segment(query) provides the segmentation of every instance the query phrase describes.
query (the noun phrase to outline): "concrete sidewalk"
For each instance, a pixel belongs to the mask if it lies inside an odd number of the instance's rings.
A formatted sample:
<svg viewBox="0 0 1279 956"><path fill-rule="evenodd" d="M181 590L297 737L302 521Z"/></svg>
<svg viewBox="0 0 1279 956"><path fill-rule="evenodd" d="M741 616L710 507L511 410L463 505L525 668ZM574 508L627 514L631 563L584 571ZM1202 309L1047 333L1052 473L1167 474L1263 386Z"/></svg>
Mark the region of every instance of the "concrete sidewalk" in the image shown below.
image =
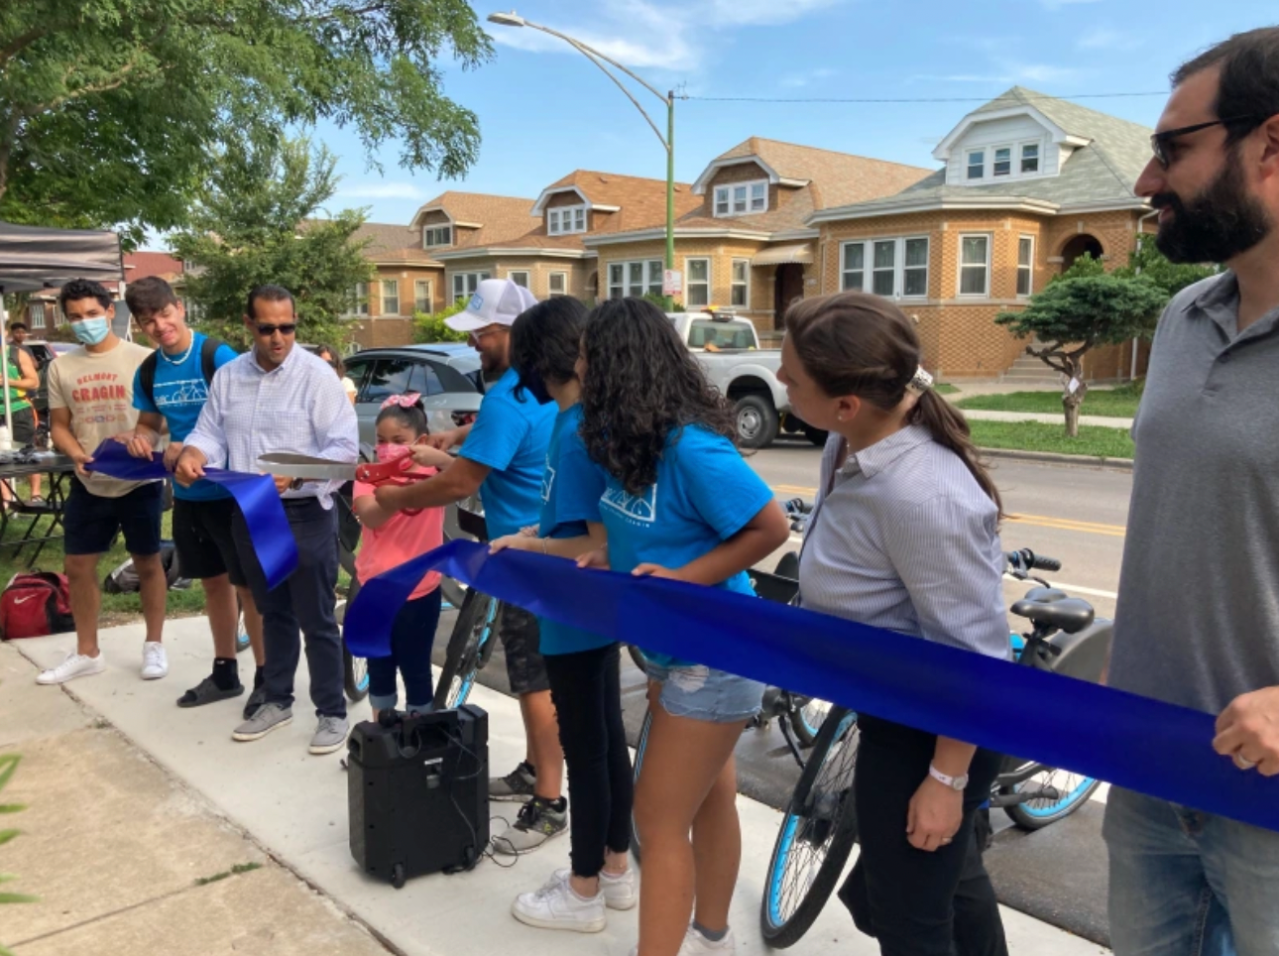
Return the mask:
<svg viewBox="0 0 1279 956"><path fill-rule="evenodd" d="M137 676L143 632L137 625L111 629L101 636L109 671L56 688L23 687L20 705L1 709L4 748L36 754L36 741L48 739L46 756L24 762L14 796L43 805L38 819L28 810L23 836L0 851L5 870L22 874L21 889L42 893L49 902L5 909L5 942L83 932L80 945L40 949L41 942L17 947L18 954L123 952L91 925L83 927L89 908L72 918L63 912L69 900L101 898L95 912L135 905L142 925L165 932L165 944L147 948L166 953L231 953L230 939L251 922L274 929L279 947L245 946L254 953L341 952L363 956L372 940L293 881L291 892L312 909L301 918L270 896L244 893L242 910L228 911L185 895L193 877L273 856L397 952L412 956L543 956L624 956L635 943L636 913L610 913L608 930L593 936L525 928L509 915L515 894L536 887L568 859L565 837L503 869L486 860L471 873L414 879L399 892L359 871L348 849L346 778L336 756L313 758L305 750L314 725L304 670L299 673L293 725L250 745L230 741L242 700L182 711L172 701L207 673L209 641L205 619L188 617L165 625L172 672L163 682L143 683ZM744 836L743 865L732 916L742 956L766 952L756 928L765 872L781 816L776 811L739 797ZM516 701L478 686L470 699L490 713L490 768L504 772L522 757L524 741ZM1103 951L1099 947L1013 911L1003 911L1012 951L1033 956L1082 956ZM833 900L795 951L814 956L874 956L878 946L857 932L842 907ZM61 753L58 736L95 735L93 713L102 717L172 776L167 778L122 740L112 760ZM31 665L10 667L9 686L34 680L35 667L55 664L75 641L71 634L18 642ZM116 899L124 874L157 869L156 856L165 862L165 906L151 905L142 891ZM98 801L127 789L117 814L69 839L66 829ZM289 879L273 866L200 889L244 892L252 879ZM70 696L85 705L48 735L44 726ZM355 934L335 950L300 939L310 936ZM143 797L152 792L183 794L148 804ZM35 732L11 740L14 720ZM492 815L513 816L512 804L494 804ZM68 782L62 791L41 781L61 775ZM353 708L353 719L368 718L366 703ZM5 647L3 661L17 664L12 648Z"/></svg>
<svg viewBox="0 0 1279 956"><path fill-rule="evenodd" d="M1064 426L1064 415L1060 413L1039 413L961 409L964 416L970 420L1009 422L1035 422ZM1133 418L1125 418L1089 415L1081 415L1079 421L1080 425L1117 428L1131 431Z"/></svg>

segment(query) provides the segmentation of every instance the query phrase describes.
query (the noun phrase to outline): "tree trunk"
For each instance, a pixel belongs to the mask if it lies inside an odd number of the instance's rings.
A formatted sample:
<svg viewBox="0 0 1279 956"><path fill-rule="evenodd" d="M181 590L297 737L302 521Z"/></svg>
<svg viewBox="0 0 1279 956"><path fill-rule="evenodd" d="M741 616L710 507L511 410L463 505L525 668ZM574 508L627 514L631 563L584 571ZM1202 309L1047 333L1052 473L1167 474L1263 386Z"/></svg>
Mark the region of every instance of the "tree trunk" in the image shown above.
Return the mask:
<svg viewBox="0 0 1279 956"><path fill-rule="evenodd" d="M1074 438L1078 437L1080 409L1080 402L1072 397L1063 398L1063 403L1065 414L1065 428L1067 437Z"/></svg>
<svg viewBox="0 0 1279 956"><path fill-rule="evenodd" d="M1065 428L1067 437L1078 438L1080 408L1083 403L1087 387L1082 380L1082 363L1077 360L1067 360L1067 373L1069 378L1062 397L1062 402L1065 415ZM1077 383L1075 390L1071 392L1070 381Z"/></svg>

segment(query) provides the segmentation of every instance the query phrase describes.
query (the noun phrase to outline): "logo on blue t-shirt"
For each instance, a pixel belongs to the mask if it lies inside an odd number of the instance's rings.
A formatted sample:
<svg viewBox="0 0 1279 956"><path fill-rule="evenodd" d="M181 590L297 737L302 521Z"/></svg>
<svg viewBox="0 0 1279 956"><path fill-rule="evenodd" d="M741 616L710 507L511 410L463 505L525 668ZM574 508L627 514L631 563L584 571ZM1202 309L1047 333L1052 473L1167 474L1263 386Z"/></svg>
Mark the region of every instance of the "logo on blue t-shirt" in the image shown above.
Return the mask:
<svg viewBox="0 0 1279 956"><path fill-rule="evenodd" d="M609 487L605 489L600 504L618 513L633 523L653 524L657 519L656 496L657 484L653 483L641 496L632 495L622 488Z"/></svg>
<svg viewBox="0 0 1279 956"><path fill-rule="evenodd" d="M172 379L161 383L157 382L153 384L154 402L160 413L164 414L167 407L196 404L202 407L209 397L207 385L203 377L195 379Z"/></svg>
<svg viewBox="0 0 1279 956"><path fill-rule="evenodd" d="M551 464L548 456L541 484L541 501L545 503L550 501L551 495L554 485L556 470Z"/></svg>

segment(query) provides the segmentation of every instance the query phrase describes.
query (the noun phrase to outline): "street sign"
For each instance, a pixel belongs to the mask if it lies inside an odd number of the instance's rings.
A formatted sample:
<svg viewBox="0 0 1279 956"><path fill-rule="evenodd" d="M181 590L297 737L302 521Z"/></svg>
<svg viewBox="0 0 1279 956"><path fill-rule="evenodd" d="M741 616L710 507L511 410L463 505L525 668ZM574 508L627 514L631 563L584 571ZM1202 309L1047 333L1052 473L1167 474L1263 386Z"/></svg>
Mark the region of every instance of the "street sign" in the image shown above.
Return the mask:
<svg viewBox="0 0 1279 956"><path fill-rule="evenodd" d="M664 270L663 277L663 295L670 296L682 294L682 273L678 270L671 270Z"/></svg>

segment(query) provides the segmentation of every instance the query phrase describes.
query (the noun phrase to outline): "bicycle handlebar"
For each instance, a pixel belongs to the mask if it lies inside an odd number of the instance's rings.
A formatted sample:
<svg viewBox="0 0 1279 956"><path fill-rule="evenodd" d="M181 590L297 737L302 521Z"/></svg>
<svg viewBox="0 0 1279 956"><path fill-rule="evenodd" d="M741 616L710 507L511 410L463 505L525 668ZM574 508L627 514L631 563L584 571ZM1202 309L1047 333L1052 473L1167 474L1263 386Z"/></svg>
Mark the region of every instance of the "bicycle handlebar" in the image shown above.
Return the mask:
<svg viewBox="0 0 1279 956"><path fill-rule="evenodd" d="M1040 570L1054 572L1060 571L1062 566L1061 562L1054 558L1037 554L1030 549L1022 549L1018 551L1008 552L1006 558L1011 569L1023 571Z"/></svg>

